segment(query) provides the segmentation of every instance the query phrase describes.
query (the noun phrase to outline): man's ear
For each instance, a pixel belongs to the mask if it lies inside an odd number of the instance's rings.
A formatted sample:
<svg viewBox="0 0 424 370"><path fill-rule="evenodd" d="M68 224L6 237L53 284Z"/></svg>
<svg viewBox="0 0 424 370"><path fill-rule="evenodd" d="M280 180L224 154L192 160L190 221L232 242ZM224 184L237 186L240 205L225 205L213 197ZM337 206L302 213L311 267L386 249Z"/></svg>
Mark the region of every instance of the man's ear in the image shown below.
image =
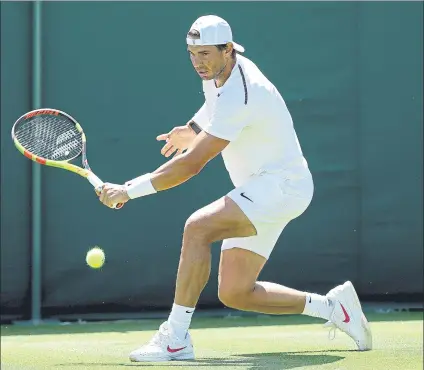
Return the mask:
<svg viewBox="0 0 424 370"><path fill-rule="evenodd" d="M232 42L231 44L230 42L226 44L226 49L225 49L227 54L230 55L232 54L233 48Z"/></svg>

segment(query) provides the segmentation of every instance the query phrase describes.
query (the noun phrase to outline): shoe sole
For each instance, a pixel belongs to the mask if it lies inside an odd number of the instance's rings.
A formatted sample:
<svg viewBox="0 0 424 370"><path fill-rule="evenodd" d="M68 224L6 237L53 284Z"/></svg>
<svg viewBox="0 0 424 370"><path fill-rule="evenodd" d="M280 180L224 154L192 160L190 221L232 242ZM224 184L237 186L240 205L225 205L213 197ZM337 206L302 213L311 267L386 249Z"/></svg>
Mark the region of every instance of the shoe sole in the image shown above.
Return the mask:
<svg viewBox="0 0 424 370"><path fill-rule="evenodd" d="M133 362L162 362L177 361L190 360L194 360L194 354L180 354L182 355L165 356L161 357L155 356L157 357L147 357L137 358L131 358L130 356L130 361Z"/></svg>
<svg viewBox="0 0 424 370"><path fill-rule="evenodd" d="M360 351L364 351L371 350L372 348L372 338L371 329L369 323L366 318L362 310L362 307L359 298L353 285L350 281L349 281L344 284L349 290L350 295L353 296L354 300L352 303L354 307L358 308L361 312L361 324L366 333L367 341L369 340L365 348L359 348Z"/></svg>

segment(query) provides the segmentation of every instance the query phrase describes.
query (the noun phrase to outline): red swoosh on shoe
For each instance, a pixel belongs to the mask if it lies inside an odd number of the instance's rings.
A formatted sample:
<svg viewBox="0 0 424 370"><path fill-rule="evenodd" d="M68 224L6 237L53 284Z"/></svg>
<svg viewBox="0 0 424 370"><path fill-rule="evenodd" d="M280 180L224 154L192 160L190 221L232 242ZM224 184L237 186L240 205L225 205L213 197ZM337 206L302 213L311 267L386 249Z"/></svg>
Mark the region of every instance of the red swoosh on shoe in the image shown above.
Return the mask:
<svg viewBox="0 0 424 370"><path fill-rule="evenodd" d="M173 349L169 347L169 346L168 344L167 351L171 353L175 353L180 351L186 348L186 345L185 347L177 348Z"/></svg>
<svg viewBox="0 0 424 370"><path fill-rule="evenodd" d="M343 304L340 303L340 305L344 314L345 318L346 319L342 321L345 323L349 323L350 321L350 317L343 305Z"/></svg>

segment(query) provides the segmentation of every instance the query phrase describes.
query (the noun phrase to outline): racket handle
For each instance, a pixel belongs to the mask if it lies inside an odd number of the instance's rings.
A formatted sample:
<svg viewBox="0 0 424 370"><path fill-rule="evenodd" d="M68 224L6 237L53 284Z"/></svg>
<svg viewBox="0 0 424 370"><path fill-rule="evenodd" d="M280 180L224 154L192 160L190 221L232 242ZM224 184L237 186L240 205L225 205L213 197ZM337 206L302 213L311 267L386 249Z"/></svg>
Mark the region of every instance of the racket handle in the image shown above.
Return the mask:
<svg viewBox="0 0 424 370"><path fill-rule="evenodd" d="M88 180L93 186L98 196L101 193L104 182L93 173L90 173L87 178ZM112 208L117 209L119 209L123 207L124 205L124 203L113 204Z"/></svg>
<svg viewBox="0 0 424 370"><path fill-rule="evenodd" d="M97 193L98 189L100 191L104 184L103 181L98 178L94 173L90 173L87 178L90 183L92 184L96 191Z"/></svg>

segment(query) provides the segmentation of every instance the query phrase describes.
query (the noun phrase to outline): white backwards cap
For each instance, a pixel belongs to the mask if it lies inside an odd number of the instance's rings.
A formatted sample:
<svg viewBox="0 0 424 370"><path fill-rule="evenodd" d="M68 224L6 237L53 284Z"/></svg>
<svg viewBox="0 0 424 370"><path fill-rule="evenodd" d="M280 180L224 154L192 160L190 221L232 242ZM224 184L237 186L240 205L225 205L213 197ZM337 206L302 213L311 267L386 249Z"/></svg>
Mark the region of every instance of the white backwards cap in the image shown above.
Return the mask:
<svg viewBox="0 0 424 370"><path fill-rule="evenodd" d="M195 21L191 27L189 32L194 31L198 31L201 37L197 39L190 38L188 35L186 39L187 45L200 45L204 46L211 45L218 45L225 44L229 42L233 43L233 48L237 51L241 53L245 51L244 47L238 44L233 41L232 32L230 25L223 19L217 16L213 15L207 15L199 18Z"/></svg>

